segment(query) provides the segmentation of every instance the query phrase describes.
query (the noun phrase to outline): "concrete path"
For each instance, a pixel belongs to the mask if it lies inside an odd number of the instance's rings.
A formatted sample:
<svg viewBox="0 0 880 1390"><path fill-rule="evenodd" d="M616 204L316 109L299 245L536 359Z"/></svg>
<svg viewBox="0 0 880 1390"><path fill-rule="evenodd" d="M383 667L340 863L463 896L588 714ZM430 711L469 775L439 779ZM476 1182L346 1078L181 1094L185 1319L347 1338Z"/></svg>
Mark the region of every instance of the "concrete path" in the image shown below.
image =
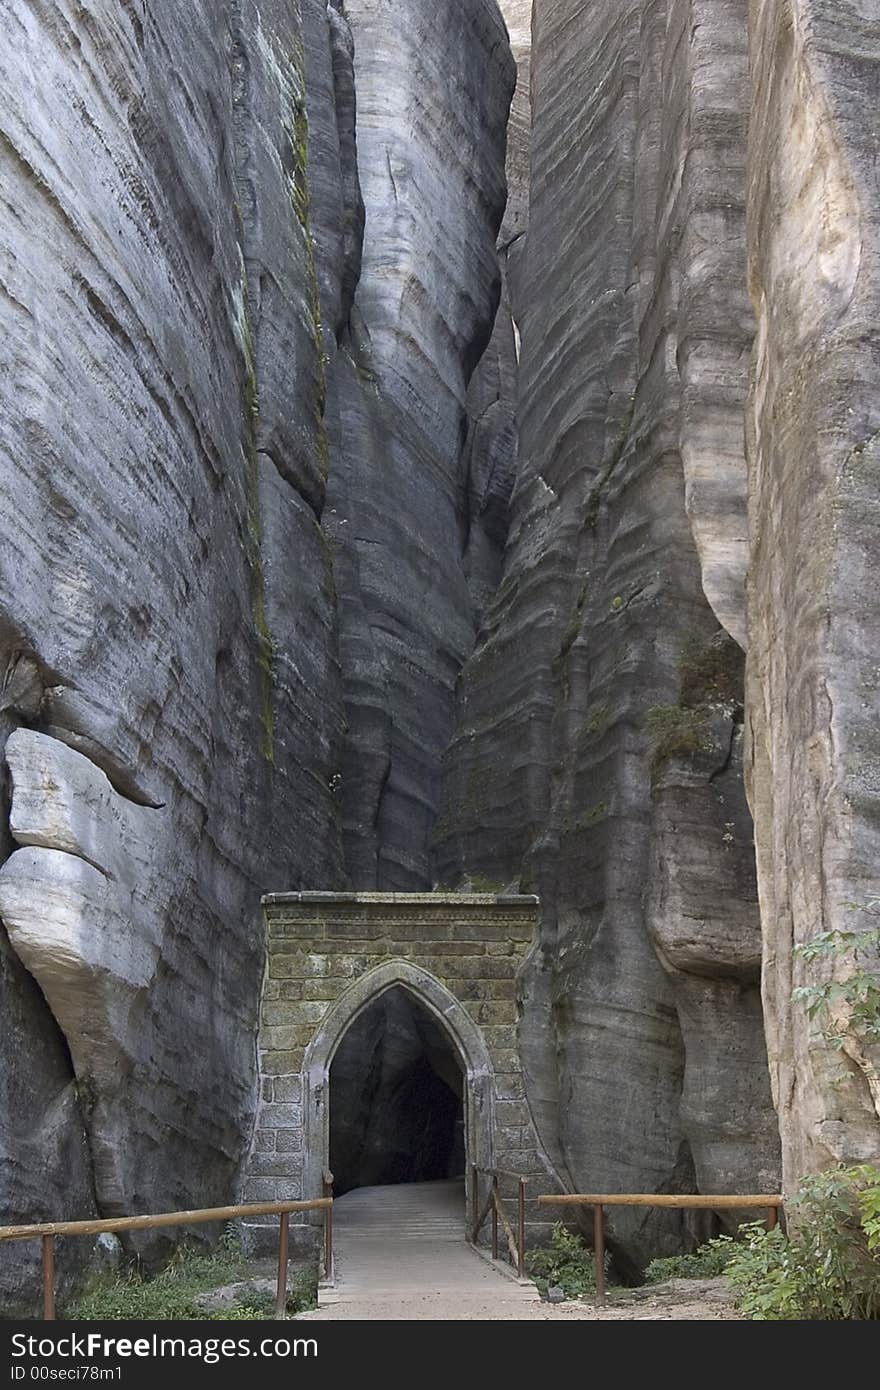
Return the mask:
<svg viewBox="0 0 880 1390"><path fill-rule="evenodd" d="M530 1284L524 1285L473 1251L466 1241L463 1183L438 1182L355 1189L334 1203L335 1288L320 1290L318 1311L303 1316L318 1320L506 1319L530 1316L523 1305L540 1305L536 1288Z"/></svg>

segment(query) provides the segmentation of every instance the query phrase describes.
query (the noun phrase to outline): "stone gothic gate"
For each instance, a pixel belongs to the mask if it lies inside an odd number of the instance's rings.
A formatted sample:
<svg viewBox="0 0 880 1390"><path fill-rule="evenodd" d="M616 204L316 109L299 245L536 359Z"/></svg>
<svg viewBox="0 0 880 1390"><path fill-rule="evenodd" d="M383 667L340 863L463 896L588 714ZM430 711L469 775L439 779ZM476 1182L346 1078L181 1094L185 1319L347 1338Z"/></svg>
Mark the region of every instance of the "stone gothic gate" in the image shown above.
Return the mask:
<svg viewBox="0 0 880 1390"><path fill-rule="evenodd" d="M464 1079L467 1201L471 1200L471 1165L536 1176L547 1172L526 1100L517 1037L516 975L535 939L539 900L530 896L306 892L271 894L263 899L267 928L267 959L258 1038L259 1104L241 1200L247 1202L292 1200L320 1195L323 1172L329 1168L329 1076L334 1054L352 1022L385 991L397 986L409 992L442 1027L457 1057ZM254 1225L249 1232L253 1247L277 1238L274 1227Z"/></svg>

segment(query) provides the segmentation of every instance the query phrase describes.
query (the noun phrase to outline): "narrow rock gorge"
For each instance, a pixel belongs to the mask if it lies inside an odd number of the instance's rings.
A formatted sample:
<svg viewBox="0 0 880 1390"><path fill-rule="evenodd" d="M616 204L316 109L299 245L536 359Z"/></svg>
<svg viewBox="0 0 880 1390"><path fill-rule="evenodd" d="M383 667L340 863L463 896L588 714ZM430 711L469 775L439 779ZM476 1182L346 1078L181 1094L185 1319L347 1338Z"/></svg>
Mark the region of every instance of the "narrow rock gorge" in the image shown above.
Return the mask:
<svg viewBox="0 0 880 1390"><path fill-rule="evenodd" d="M0 744L0 1018L0 1222L204 1206L234 1198L254 1126L256 1024L265 955L259 896L271 890L464 888L540 894L541 936L521 978L520 1048L549 1180L597 1191L790 1191L804 1172L880 1150L879 1059L851 1033L836 1055L791 993L846 967L793 950L822 931L861 928L880 893L875 562L880 424L880 195L874 114L880 89L880 29L873 0L194 0L0 0ZM349 1162L375 1149L363 1085L392 1109L414 1058L436 1043L398 1001L370 1016L333 1082L350 1100ZM630 1274L689 1235L679 1217L620 1210L608 1232L620 1268ZM36 1256L21 1245L0 1264L0 1304L25 1308L36 1287ZM62 1289L90 1256L84 1245L59 1252ZM399 1121L399 1152L416 1172L422 1140Z"/></svg>
<svg viewBox="0 0 880 1390"><path fill-rule="evenodd" d="M761 947L750 821L742 783L743 683L745 508L743 417L752 326L746 294L745 209L747 35L743 5L546 3L534 11L529 228L518 274L519 462L502 577L459 689L459 725L448 757L438 851L444 879L517 880L540 894L544 906L541 950L525 983L523 1049L542 1132L560 1175L580 1190L759 1190L776 1182L777 1139L764 1052L759 991ZM621 1212L614 1232L636 1256L659 1247L682 1218Z"/></svg>

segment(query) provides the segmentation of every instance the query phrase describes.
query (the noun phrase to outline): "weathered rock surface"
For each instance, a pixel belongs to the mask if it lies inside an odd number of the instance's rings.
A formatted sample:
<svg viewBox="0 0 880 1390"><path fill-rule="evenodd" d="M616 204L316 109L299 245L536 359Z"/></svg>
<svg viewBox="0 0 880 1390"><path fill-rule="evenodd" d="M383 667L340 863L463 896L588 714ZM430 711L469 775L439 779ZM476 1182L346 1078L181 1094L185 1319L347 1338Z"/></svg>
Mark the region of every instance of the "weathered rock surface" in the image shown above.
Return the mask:
<svg viewBox="0 0 880 1390"><path fill-rule="evenodd" d="M452 728L454 679L473 642L474 618L467 585L464 439L467 385L490 331L499 293L495 239L504 206L504 138L514 67L495 0L382 5L356 0L227 0L220 4L110 3L99 10L1 0L0 117L0 492L0 646L3 740L8 734L14 841L2 831L3 972L10 1064L32 1080L25 1124L17 1085L3 1083L3 1214L10 1219L196 1205L229 1198L254 1109L253 1031L262 962L257 898L267 888L344 883L338 804L344 798L351 872L360 883L426 883L440 756ZM26 1173L37 1143L47 1171Z"/></svg>
<svg viewBox="0 0 880 1390"><path fill-rule="evenodd" d="M717 667L718 619L744 639L745 526L742 421L751 325L745 292L745 195L746 36L744 4L644 3L577 5L570 0L539 0L533 13L531 202L518 294L521 342L519 462L503 576L460 686L460 720L449 756L438 852L444 879L522 880L545 905L540 966L523 983L522 1045L534 1114L561 1177L594 1190L680 1190L775 1182L775 1138L757 998L759 943L749 818L736 765L742 725L742 660ZM679 1219L619 1213L613 1229L619 1257L639 1259L680 1230Z"/></svg>
<svg viewBox="0 0 880 1390"><path fill-rule="evenodd" d="M800 1173L839 1161L876 1160L880 1145L879 1056L869 1054L849 1029L845 1054L832 1053L820 1036L828 1020L809 1022L802 1006L791 1007L792 987L821 983L852 966L846 958L806 966L792 956L794 946L825 930L857 930L875 923L864 911L880 894L880 860L876 546L880 466L880 190L875 112L880 91L880 37L875 6L861 2L842 6L817 0L767 0L750 4L753 98L749 169L750 288L759 326L748 420L751 530L748 775L757 828L758 874L764 935L764 999L772 1075L782 1134L786 1184L793 1184Z"/></svg>
<svg viewBox="0 0 880 1390"><path fill-rule="evenodd" d="M498 585L507 535L509 502L516 476L518 447L517 409L519 349L517 319L517 267L522 264L528 223L531 102L530 96L531 0L500 0L517 68L517 80L510 110L507 133L507 202L497 241L501 294L491 339L469 385L467 400L468 431L464 453L466 495L462 503L462 526L466 538L464 563L477 622Z"/></svg>
<svg viewBox="0 0 880 1390"><path fill-rule="evenodd" d="M28 1098L5 1082L3 1220L89 1214L94 1198L104 1213L206 1204L230 1197L253 1108L253 1031L262 962L258 894L272 882L337 881L342 870L332 783L342 719L328 550L318 527L325 467L320 436L320 368L297 112L302 113L301 24L294 0L103 5L99 10L2 0L0 231L0 666L15 788L14 832L22 844L2 871L3 916L30 976L5 951L4 1070L28 1077Z"/></svg>
<svg viewBox="0 0 880 1390"><path fill-rule="evenodd" d="M0 746L7 748L0 784L0 1221L199 1204L230 1197L255 1107L253 1036L263 956L259 892L310 887L520 886L542 894L542 941L521 983L523 1053L533 1114L560 1180L596 1188L776 1187L777 1150L759 1005L759 972L788 1187L806 1168L876 1156L880 1142L879 1062L852 1033L835 1057L790 996L846 964L802 965L793 947L826 929L858 927L880 892L874 544L880 459L880 195L876 128L880 40L869 0L499 0L153 0L112 0L91 11L69 0L0 0ZM417 1028L384 1022L349 1073L354 1153L372 1146L356 1097L366 1075L391 1098L400 1068L375 1059L424 1046ZM676 1246L680 1218L619 1212L610 1235L623 1265ZM33 1252L16 1250L0 1276L6 1304L36 1287ZM61 1251L62 1284L87 1252Z"/></svg>
<svg viewBox="0 0 880 1390"><path fill-rule="evenodd" d="M430 838L437 807L440 759L453 730L455 677L474 644L475 619L468 588L470 515L484 504L468 492L469 451L463 449L468 381L489 339L500 288L494 240L506 202L502 153L515 68L495 0L392 1L380 7L365 0L349 0L331 28L342 197L319 181L314 188L322 225L337 217L337 239L319 259L325 335L330 463L326 524L334 545L348 733L341 778L347 867L355 887L418 888L431 886ZM346 19L353 47L354 99L346 72ZM358 253L359 189L367 212L362 245ZM326 83L327 56L315 53L318 84ZM352 164L352 103L356 106L356 177ZM312 154L328 139L317 119Z"/></svg>

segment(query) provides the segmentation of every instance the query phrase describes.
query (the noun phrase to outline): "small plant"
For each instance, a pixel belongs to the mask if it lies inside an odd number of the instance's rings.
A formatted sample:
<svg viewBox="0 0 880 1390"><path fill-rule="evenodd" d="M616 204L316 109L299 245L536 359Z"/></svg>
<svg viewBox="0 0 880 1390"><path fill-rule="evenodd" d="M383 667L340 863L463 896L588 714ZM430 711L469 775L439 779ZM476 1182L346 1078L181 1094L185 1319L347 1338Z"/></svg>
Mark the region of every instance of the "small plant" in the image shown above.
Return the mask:
<svg viewBox="0 0 880 1390"><path fill-rule="evenodd" d="M504 893L505 884L488 876L479 874L470 874L468 878L470 885L469 891L476 894L488 894L499 895Z"/></svg>
<svg viewBox="0 0 880 1390"><path fill-rule="evenodd" d="M730 1236L721 1236L710 1240L691 1253L678 1256L654 1259L646 1268L645 1277L646 1283L658 1283L674 1278L706 1279L719 1277L724 1274L737 1249L737 1242Z"/></svg>
<svg viewBox="0 0 880 1390"><path fill-rule="evenodd" d="M822 933L807 942L795 947L795 955L809 964L823 958L849 959L853 967L843 980L836 980L794 989L792 997L795 1001L805 1003L809 1018L824 1015L832 1026L823 1035L828 1042L839 1049L844 1046L847 1031L854 1031L867 1045L880 1043L880 975L865 968L860 962L880 950L880 928L864 931L835 930ZM873 903L866 911L877 908Z"/></svg>
<svg viewBox="0 0 880 1390"><path fill-rule="evenodd" d="M863 1050L880 1045L880 975L877 971L877 958L880 951L880 928L873 927L860 930L833 930L821 933L794 948L795 957L809 964L824 960L841 965L836 978L796 988L792 991L792 1001L804 1005L809 1019L821 1019L826 1025L821 1034L823 1041L833 1050L846 1053L864 1074L876 1105L880 1102L880 1076L873 1062ZM873 917L880 916L880 903L873 900L857 909ZM849 1079L849 1073L842 1073L836 1080L843 1082ZM874 968L865 968L868 961Z"/></svg>
<svg viewBox="0 0 880 1390"><path fill-rule="evenodd" d="M654 747L652 766L655 771L665 762L676 756L691 754L700 750L704 745L704 733L707 720L706 710L700 709L689 709L679 705L667 705L648 708L645 717L645 727L653 737Z"/></svg>
<svg viewBox="0 0 880 1390"><path fill-rule="evenodd" d="M787 1237L778 1227L769 1232L757 1222L741 1228L745 1240L737 1245L724 1273L737 1292L738 1307L754 1320L843 1320L880 1318L880 1168L865 1166L823 1172L805 1180L791 1206L794 1219L794 1233Z"/></svg>
<svg viewBox="0 0 880 1390"><path fill-rule="evenodd" d="M579 1235L568 1230L560 1221L552 1227L550 1245L538 1248L528 1253L526 1259L527 1270L542 1294L546 1295L549 1287L558 1285L569 1298L581 1297L596 1290L593 1253Z"/></svg>

